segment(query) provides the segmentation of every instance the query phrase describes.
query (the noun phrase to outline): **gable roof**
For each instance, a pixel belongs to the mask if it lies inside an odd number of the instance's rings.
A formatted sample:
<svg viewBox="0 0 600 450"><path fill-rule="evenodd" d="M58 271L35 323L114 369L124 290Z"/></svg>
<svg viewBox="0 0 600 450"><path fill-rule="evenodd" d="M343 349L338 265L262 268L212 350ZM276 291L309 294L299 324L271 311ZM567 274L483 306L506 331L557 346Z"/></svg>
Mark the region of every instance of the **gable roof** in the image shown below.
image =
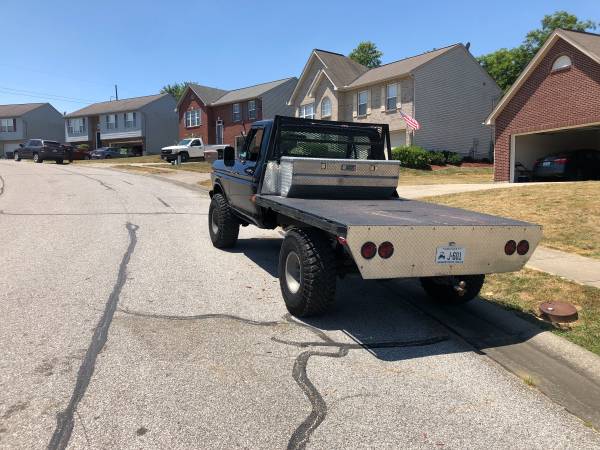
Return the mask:
<svg viewBox="0 0 600 450"><path fill-rule="evenodd" d="M190 83L186 88L177 103L177 109L181 103L187 95L188 91L191 90L207 105L215 101L221 97L229 91L193 83Z"/></svg>
<svg viewBox="0 0 600 450"><path fill-rule="evenodd" d="M28 103L26 104L16 104L0 105L0 118L10 118L19 117L42 106L49 105L49 103Z"/></svg>
<svg viewBox="0 0 600 450"><path fill-rule="evenodd" d="M352 88L358 87L409 74L417 68L426 63L451 50L463 44L454 44L446 47L430 51L417 55L379 66L370 70L352 81L347 87Z"/></svg>
<svg viewBox="0 0 600 450"><path fill-rule="evenodd" d="M167 93L154 95L118 100L95 103L66 115L65 117L78 117L130 111L135 111L157 100L166 96L171 96Z"/></svg>
<svg viewBox="0 0 600 450"><path fill-rule="evenodd" d="M211 103L211 106L221 105L231 103L239 102L259 97L270 90L295 78L294 76L290 78L287 78L259 84L234 90L229 91L219 98Z"/></svg>
<svg viewBox="0 0 600 450"><path fill-rule="evenodd" d="M484 124L492 125L497 117L522 86L536 67L537 67L555 43L560 39L564 40L599 64L600 64L600 35L592 33L567 30L560 29L556 29L546 41L498 103L486 120Z"/></svg>

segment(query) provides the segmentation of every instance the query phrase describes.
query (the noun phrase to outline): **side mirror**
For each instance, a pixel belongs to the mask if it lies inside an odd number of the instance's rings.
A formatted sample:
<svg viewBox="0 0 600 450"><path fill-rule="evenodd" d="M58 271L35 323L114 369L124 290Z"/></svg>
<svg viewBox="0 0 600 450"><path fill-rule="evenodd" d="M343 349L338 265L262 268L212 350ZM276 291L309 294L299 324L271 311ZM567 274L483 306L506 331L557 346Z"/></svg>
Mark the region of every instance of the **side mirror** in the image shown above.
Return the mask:
<svg viewBox="0 0 600 450"><path fill-rule="evenodd" d="M233 166L235 162L235 151L233 147L229 146L228 146L223 149L223 156L224 164L227 166Z"/></svg>

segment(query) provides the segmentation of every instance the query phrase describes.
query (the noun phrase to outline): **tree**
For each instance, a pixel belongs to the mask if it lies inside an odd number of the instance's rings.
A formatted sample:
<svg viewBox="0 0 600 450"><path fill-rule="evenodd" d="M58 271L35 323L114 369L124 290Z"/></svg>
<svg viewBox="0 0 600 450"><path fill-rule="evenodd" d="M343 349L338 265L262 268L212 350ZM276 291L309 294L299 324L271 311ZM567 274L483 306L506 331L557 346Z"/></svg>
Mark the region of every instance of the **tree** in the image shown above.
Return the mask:
<svg viewBox="0 0 600 450"><path fill-rule="evenodd" d="M545 15L541 22L541 28L528 32L521 45L512 49L503 48L488 54L482 55L477 58L480 63L495 80L503 91L508 90L529 62L545 42L553 31L558 28L577 31L585 31L595 29L597 24L590 20L580 21L578 17L565 11L558 11L550 15Z"/></svg>
<svg viewBox="0 0 600 450"><path fill-rule="evenodd" d="M186 87L190 84L195 84L195 82L187 81L186 82L176 83L166 85L161 88L160 93L168 93L172 95L178 102L181 97Z"/></svg>
<svg viewBox="0 0 600 450"><path fill-rule="evenodd" d="M381 57L383 54L372 41L361 41L358 45L349 55L350 58L359 63L369 68L373 68L381 66Z"/></svg>

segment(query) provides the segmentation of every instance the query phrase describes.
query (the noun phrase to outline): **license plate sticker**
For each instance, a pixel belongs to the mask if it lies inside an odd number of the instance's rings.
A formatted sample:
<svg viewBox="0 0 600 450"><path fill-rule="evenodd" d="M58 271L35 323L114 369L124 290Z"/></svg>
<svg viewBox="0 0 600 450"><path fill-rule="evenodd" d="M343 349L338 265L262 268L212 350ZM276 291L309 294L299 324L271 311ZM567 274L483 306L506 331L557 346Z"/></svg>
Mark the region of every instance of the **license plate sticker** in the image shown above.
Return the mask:
<svg viewBox="0 0 600 450"><path fill-rule="evenodd" d="M456 247L452 246L450 247L437 247L436 252L436 264L463 264L465 256L465 247Z"/></svg>

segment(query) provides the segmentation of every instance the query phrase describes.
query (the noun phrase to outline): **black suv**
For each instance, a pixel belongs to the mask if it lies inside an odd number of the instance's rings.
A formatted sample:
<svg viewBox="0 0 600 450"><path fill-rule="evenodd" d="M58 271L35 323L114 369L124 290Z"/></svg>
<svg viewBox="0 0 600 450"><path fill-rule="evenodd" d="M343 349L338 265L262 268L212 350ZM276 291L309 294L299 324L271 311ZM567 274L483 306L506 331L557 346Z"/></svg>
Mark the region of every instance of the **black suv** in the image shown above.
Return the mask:
<svg viewBox="0 0 600 450"><path fill-rule="evenodd" d="M41 163L46 159L53 160L58 164L62 164L65 159L71 161L72 161L72 155L68 148L55 141L40 139L31 139L24 144L20 144L20 148L16 149L13 156L15 161L19 161L22 159L33 159L34 162Z"/></svg>

